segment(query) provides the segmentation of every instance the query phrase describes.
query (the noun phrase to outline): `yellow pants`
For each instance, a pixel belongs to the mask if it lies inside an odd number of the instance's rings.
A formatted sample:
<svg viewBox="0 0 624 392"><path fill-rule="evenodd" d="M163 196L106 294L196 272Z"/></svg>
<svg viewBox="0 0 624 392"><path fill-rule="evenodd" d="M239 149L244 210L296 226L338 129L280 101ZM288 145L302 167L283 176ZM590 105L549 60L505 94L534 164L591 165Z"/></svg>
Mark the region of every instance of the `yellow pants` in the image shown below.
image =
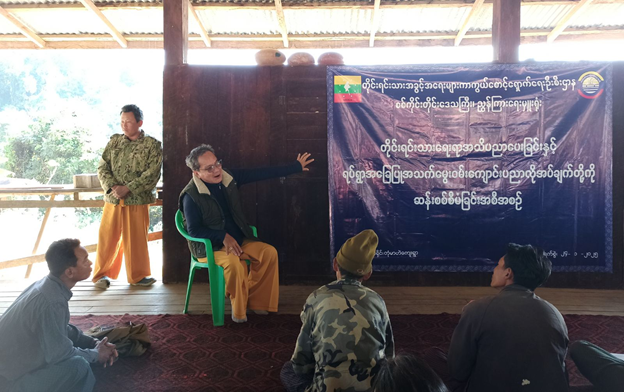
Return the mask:
<svg viewBox="0 0 624 392"><path fill-rule="evenodd" d="M151 274L148 247L149 205L116 205L109 203L105 203L99 233L93 281L95 282L104 276L114 279L118 278L122 262L122 257L125 256L125 261L128 283L136 283Z"/></svg>
<svg viewBox="0 0 624 392"><path fill-rule="evenodd" d="M247 308L255 310L265 310L271 312L277 312L279 299L279 275L277 250L272 246L262 242L244 240L242 247L243 254L239 257L233 254L228 254L224 251L218 251L214 252L215 263L224 268L224 274L226 285L226 293L231 299L233 316L239 319L245 319ZM250 271L248 274L246 260L251 260ZM200 258L199 262L207 262L207 258Z"/></svg>

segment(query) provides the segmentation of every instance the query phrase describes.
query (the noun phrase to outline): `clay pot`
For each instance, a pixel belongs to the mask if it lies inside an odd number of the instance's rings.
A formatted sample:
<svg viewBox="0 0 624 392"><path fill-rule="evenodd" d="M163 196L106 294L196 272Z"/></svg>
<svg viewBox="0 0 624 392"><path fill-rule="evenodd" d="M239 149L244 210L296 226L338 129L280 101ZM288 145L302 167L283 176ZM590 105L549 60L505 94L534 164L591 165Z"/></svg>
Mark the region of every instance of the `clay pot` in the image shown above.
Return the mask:
<svg viewBox="0 0 624 392"><path fill-rule="evenodd" d="M255 57L256 61L259 66L278 66L283 64L287 60L284 54L278 50L270 49L263 49L256 53Z"/></svg>
<svg viewBox="0 0 624 392"><path fill-rule="evenodd" d="M344 61L342 55L336 52L328 52L320 55L318 59L318 64L321 65L344 65Z"/></svg>
<svg viewBox="0 0 624 392"><path fill-rule="evenodd" d="M314 58L311 54L303 52L299 52L292 54L288 59L288 65L291 66L305 66L314 65Z"/></svg>

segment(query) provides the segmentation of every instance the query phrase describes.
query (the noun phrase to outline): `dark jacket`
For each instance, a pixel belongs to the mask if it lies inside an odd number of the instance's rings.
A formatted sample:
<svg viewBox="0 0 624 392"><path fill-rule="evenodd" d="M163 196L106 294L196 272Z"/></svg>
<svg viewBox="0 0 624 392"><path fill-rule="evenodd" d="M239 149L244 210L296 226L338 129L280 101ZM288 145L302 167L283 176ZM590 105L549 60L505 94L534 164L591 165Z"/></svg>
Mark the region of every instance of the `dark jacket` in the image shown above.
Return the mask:
<svg viewBox="0 0 624 392"><path fill-rule="evenodd" d="M285 166L253 169L223 170L222 184L232 220L241 231L246 239L255 240L253 233L244 215L238 187L244 184L277 177L282 177L302 171L301 165L297 162ZM200 209L202 216L202 225L209 230L224 231L226 224L223 210L204 182L199 178L194 176L182 191L179 198L179 209L183 212L185 229L192 235L191 231L187 224L187 219L183 207L183 199L187 194ZM195 242L189 242L189 247L194 256L198 258L206 257L206 252L203 244ZM211 241L214 251L220 250L223 246L222 240L223 236L212 236ZM207 236L199 238L210 238Z"/></svg>
<svg viewBox="0 0 624 392"><path fill-rule="evenodd" d="M502 289L498 295L479 299L467 305L454 332L448 356L448 362L451 378L459 382L468 382L466 392L505 392L510 391L533 392L563 392L568 390L567 372L565 366L565 360L568 344L568 332L563 318L558 310L551 304L535 295L533 291L519 285L511 285Z"/></svg>

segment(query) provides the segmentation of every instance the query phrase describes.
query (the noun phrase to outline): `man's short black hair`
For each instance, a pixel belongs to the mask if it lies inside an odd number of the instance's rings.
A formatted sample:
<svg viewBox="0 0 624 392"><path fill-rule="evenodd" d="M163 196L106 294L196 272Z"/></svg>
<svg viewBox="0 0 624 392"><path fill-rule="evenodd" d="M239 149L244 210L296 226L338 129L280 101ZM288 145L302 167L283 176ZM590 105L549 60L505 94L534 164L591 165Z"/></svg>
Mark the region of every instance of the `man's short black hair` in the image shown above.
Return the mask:
<svg viewBox="0 0 624 392"><path fill-rule="evenodd" d="M67 268L74 267L77 265L77 258L74 250L80 246L80 240L76 239L62 239L52 243L46 252L45 257L50 272L53 276L60 277Z"/></svg>
<svg viewBox="0 0 624 392"><path fill-rule="evenodd" d="M143 113L141 109L137 106L133 104L129 104L122 107L120 114L125 113L129 113L129 112L133 113L136 121L137 122L143 121Z"/></svg>
<svg viewBox="0 0 624 392"><path fill-rule="evenodd" d="M373 386L372 390L375 392L449 392L444 383L434 370L422 359L414 355L407 354L405 355L398 355L393 358L389 358L381 362L378 373L374 377Z"/></svg>
<svg viewBox="0 0 624 392"><path fill-rule="evenodd" d="M206 144L202 144L192 150L186 158L186 164L190 169L194 171L199 171L200 167L198 160L200 156L201 156L207 152L211 152L215 154L214 148L210 145Z"/></svg>
<svg viewBox="0 0 624 392"><path fill-rule="evenodd" d="M514 283L525 287L533 291L547 281L551 273L552 267L552 263L544 254L543 249L528 245L521 245L510 243L507 248L507 252L504 257L505 268L512 268L514 279Z"/></svg>

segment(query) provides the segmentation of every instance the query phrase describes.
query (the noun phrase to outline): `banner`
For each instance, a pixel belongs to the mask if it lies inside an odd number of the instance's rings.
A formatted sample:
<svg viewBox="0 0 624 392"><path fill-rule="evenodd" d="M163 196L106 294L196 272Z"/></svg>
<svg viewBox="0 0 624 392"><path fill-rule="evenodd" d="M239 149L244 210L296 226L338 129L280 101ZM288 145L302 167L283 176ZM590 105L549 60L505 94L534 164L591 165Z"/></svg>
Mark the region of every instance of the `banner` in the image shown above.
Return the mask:
<svg viewBox="0 0 624 392"><path fill-rule="evenodd" d="M380 240L374 265L376 270L407 271L491 271L505 252L508 243L531 244L543 248L552 262L554 271L612 272L612 66L607 63L527 63L510 65L357 67L329 66L327 72L328 94L328 144L331 253L333 257L346 239L365 229L374 229Z"/></svg>

